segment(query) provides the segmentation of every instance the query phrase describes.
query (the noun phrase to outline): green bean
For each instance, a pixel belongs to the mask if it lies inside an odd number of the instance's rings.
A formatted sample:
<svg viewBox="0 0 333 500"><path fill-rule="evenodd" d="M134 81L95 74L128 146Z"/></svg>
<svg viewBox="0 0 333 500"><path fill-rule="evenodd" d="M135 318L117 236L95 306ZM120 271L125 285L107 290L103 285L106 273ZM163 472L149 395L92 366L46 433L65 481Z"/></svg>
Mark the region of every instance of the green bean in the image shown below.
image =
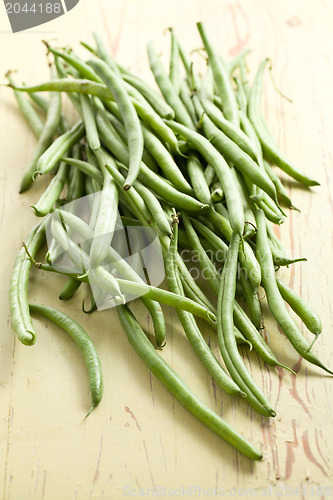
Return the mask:
<svg viewBox="0 0 333 500"><path fill-rule="evenodd" d="M31 345L35 343L36 339L36 333L32 323L29 310L27 290L31 265L31 260L26 251L27 248L31 256L34 257L45 241L45 225L43 220L31 231L26 241L26 247L22 247L16 259L10 280L9 295L9 300L12 322L12 326L21 342L26 345Z"/></svg>
<svg viewBox="0 0 333 500"><path fill-rule="evenodd" d="M224 200L224 193L219 182L216 182L211 185L211 192L210 196L213 203L218 203Z"/></svg>
<svg viewBox="0 0 333 500"><path fill-rule="evenodd" d="M98 110L98 114L102 116L97 119L100 121L100 134L106 133L105 140L110 142L117 151L117 155L114 153L123 163L128 163L127 138L125 127L119 118L120 114L117 105L109 100L106 104L111 111L111 113L101 109ZM144 164L151 170L157 174L158 169L158 165L146 148L144 146L142 158Z"/></svg>
<svg viewBox="0 0 333 500"><path fill-rule="evenodd" d="M105 100L113 100L113 95L107 87L107 86L101 83L93 82L91 80L83 79L70 79L63 77L62 78L53 80L40 84L32 86L11 86L19 92L23 92L32 93L49 91L54 92L66 92L69 96L74 93L83 94L90 94Z"/></svg>
<svg viewBox="0 0 333 500"><path fill-rule="evenodd" d="M89 282L93 285L94 284L100 288L106 290L114 296L115 301L120 301L123 303L124 299L117 281L114 277L100 266L90 270L89 262L89 258L85 251L73 242L63 227L61 221L61 215L54 213L51 220L51 229L52 235L61 246L75 266L77 267L79 272L84 275L85 275L89 269ZM99 282L100 279L101 285Z"/></svg>
<svg viewBox="0 0 333 500"><path fill-rule="evenodd" d="M240 285L244 294L250 317L252 322L257 329L260 329L262 319L260 303L257 290L254 290L250 282L247 277L241 274L240 279Z"/></svg>
<svg viewBox="0 0 333 500"><path fill-rule="evenodd" d="M90 309L86 309L85 306L85 301L83 298L82 305L82 309L83 313L87 314L91 314L97 310L97 307L95 299L93 294L91 290L90 297Z"/></svg>
<svg viewBox="0 0 333 500"><path fill-rule="evenodd" d="M67 132L61 136L56 139L40 157L37 163L37 169L36 171L40 174L44 174L50 172L52 169L63 157L84 135L85 128L83 122L80 120Z"/></svg>
<svg viewBox="0 0 333 500"><path fill-rule="evenodd" d="M135 283L127 280L117 279L120 288L124 293L144 295L146 297L160 302L178 309L182 309L206 320L211 325L215 324L216 318L211 312L197 303L191 300L174 293L151 286L151 285Z"/></svg>
<svg viewBox="0 0 333 500"><path fill-rule="evenodd" d="M219 129L215 126L207 116L203 116L202 122L204 131L206 135L211 141L214 146L230 161L231 161L238 170L269 195L273 200L277 202L277 197L275 187L274 185L264 170L260 169L257 163L252 160L253 159L241 149Z"/></svg>
<svg viewBox="0 0 333 500"><path fill-rule="evenodd" d="M50 145L58 127L60 121L61 107L61 103L60 94L56 92L52 92L50 98L47 111L46 121L41 134L34 154L21 180L20 193L22 193L31 187L33 183L35 173L37 169L37 163L40 157Z"/></svg>
<svg viewBox="0 0 333 500"><path fill-rule="evenodd" d="M166 334L166 328L164 316L162 309L159 302L149 299L144 296L140 298L142 302L145 306L151 316L153 323L156 342L157 348L162 349L166 344L165 340Z"/></svg>
<svg viewBox="0 0 333 500"><path fill-rule="evenodd" d="M191 119L193 124L196 126L198 121L195 108L193 104L192 95L187 80L181 80L180 98L184 105Z"/></svg>
<svg viewBox="0 0 333 500"><path fill-rule="evenodd" d="M195 152L191 151L188 156L187 163L187 171L197 199L201 202L210 206L211 202L211 196L202 165L198 157Z"/></svg>
<svg viewBox="0 0 333 500"><path fill-rule="evenodd" d="M192 315L188 312L177 309L177 314L182 325L185 333L194 351L207 370L220 387L228 393L233 395L241 393L240 389L224 371L216 359L203 338L201 333ZM166 263L166 271L169 287L172 292L183 295L183 291L180 279L177 275L177 267L175 263L175 258L177 253L178 239L178 230L177 232L178 221L174 216L173 225L174 229Z"/></svg>
<svg viewBox="0 0 333 500"><path fill-rule="evenodd" d="M333 375L333 372L326 368L311 350L307 341L300 332L298 327L289 314L288 310L282 297L277 284L272 255L267 238L266 225L264 213L259 209L256 214L257 224L258 230L256 240L257 243L256 254L262 270L262 284L265 290L268 303L270 310L284 333L297 352L306 360Z"/></svg>
<svg viewBox="0 0 333 500"><path fill-rule="evenodd" d="M149 129L142 125L142 130L145 146L149 152L153 157L161 169L165 177L180 191L191 196L193 193L193 189L185 178L171 155L162 143Z"/></svg>
<svg viewBox="0 0 333 500"><path fill-rule="evenodd" d="M51 47L50 45L46 44L49 51L57 57L62 59L66 62L71 66L76 69L79 74L88 79L94 82L101 83L102 80L96 72L91 68L89 64L72 52L69 54L65 52L62 52Z"/></svg>
<svg viewBox="0 0 333 500"><path fill-rule="evenodd" d="M29 304L30 309L33 313L37 313L43 315L67 333L74 341L80 350L84 358L88 370L90 391L91 395L92 403L91 407L86 416L86 418L100 402L103 394L103 382L101 364L96 350L90 338L83 328L74 320L62 312L53 308L34 304Z"/></svg>
<svg viewBox="0 0 333 500"><path fill-rule="evenodd" d="M182 125L175 122L167 121L166 123L175 131L185 138L204 156L208 163L212 165L220 182L225 195L230 216L232 229L242 236L244 225L244 215L242 203L239 193L235 187L229 166L224 159L207 139L198 133L193 131Z"/></svg>
<svg viewBox="0 0 333 500"><path fill-rule="evenodd" d="M185 68L187 80L191 91L196 92L200 87L200 77L198 73L193 66L193 64L191 60L181 44L178 38L177 37L177 41L179 53L184 67ZM176 38L176 36L174 33L174 37Z"/></svg>
<svg viewBox="0 0 333 500"><path fill-rule="evenodd" d="M73 297L73 296L80 286L81 282L73 278L69 277L66 282L62 290L59 295L59 299L62 300L68 300Z"/></svg>
<svg viewBox="0 0 333 500"><path fill-rule="evenodd" d="M180 92L181 81L179 63L179 51L178 42L174 32L173 28L169 28L171 36L171 49L169 69L169 78L178 96Z"/></svg>
<svg viewBox="0 0 333 500"><path fill-rule="evenodd" d="M254 383L245 367L241 358L238 352L233 330L234 330L233 315L235 296L237 265L237 259L240 242L240 236L233 232L230 244L222 278L218 296L217 315L217 334L222 356L229 372L236 383L246 393L248 402L261 414L267 416L275 416L275 413L266 397Z"/></svg>
<svg viewBox="0 0 333 500"><path fill-rule="evenodd" d="M261 359L270 366L279 366L288 370L294 373L291 369L280 363L278 361L268 345L266 343L261 335L253 324L237 301L235 301L234 306L233 315L235 324L240 331L247 340L252 344L253 348L258 354Z"/></svg>
<svg viewBox="0 0 333 500"><path fill-rule="evenodd" d="M305 300L292 290L285 284L278 279L277 278L277 283L278 287L283 299L288 303L293 310L300 318L303 322L309 331L314 334L317 338L322 331L322 324L320 319L316 312L315 312Z"/></svg>
<svg viewBox="0 0 333 500"><path fill-rule="evenodd" d="M130 95L133 94L132 101L135 108L139 116L143 123L144 123L153 130L155 134L159 136L162 141L166 143L170 147L172 152L177 153L179 149L178 144L177 138L173 132L164 122L162 118L158 115L150 104L141 97L141 100L137 99L133 96L136 94L131 91Z"/></svg>
<svg viewBox="0 0 333 500"><path fill-rule="evenodd" d="M149 312L153 320L156 342L158 347L164 347L166 330L163 312L159 303L145 297L139 297ZM106 258L106 262L111 263L117 271L118 275L130 280L141 282L143 282L139 275L137 275L132 265L130 265L114 249L110 247ZM65 222L71 227L85 240L89 240L93 235L93 231L86 223L75 216L64 211L62 215Z"/></svg>
<svg viewBox="0 0 333 500"><path fill-rule="evenodd" d="M295 167L291 165L288 161L282 154L274 143L270 139L265 131L265 126L263 126L263 118L260 112L260 103L262 92L262 83L264 70L269 59L265 58L262 62L259 67L250 92L248 106L248 111L249 117L259 137L263 150L264 154L269 161L276 165L293 178L306 186L314 186L319 185L319 183L298 171Z"/></svg>
<svg viewBox="0 0 333 500"><path fill-rule="evenodd" d="M198 303L204 307L208 307L206 305L201 299L193 290L190 286L188 282L184 277L179 271L179 268L178 270L178 274L181 281L185 296Z"/></svg>
<svg viewBox="0 0 333 500"><path fill-rule="evenodd" d="M307 259L305 258L289 258L275 247L271 240L269 238L269 244L271 251L273 259L274 265L279 267L282 266L288 266L291 264L298 262L307 261Z"/></svg>
<svg viewBox="0 0 333 500"><path fill-rule="evenodd" d="M56 57L55 56L54 62L55 60L55 65L57 73L58 78L61 80L59 80L59 84L61 87L61 82L68 80L68 76L67 69L60 58ZM82 109L81 111L81 106L80 99L76 92L72 92L68 93L68 98L69 98L78 114L81 115ZM60 91L58 87L53 90Z"/></svg>
<svg viewBox="0 0 333 500"><path fill-rule="evenodd" d="M72 166L72 175L69 183L68 188L67 200L69 203L82 197L84 193L84 180L82 174L80 170ZM69 277L59 295L59 300L68 300L74 295L81 284L81 282L77 280ZM80 150L78 146L73 147L73 156L79 159L80 155ZM67 206L67 210L71 211Z"/></svg>
<svg viewBox="0 0 333 500"><path fill-rule="evenodd" d="M142 198L146 204L155 222L158 229L163 233L170 235L171 233L170 225L166 217L159 201L153 193L139 181L135 180L134 186L138 193Z"/></svg>
<svg viewBox="0 0 333 500"><path fill-rule="evenodd" d="M249 200L245 185L244 184L243 179L239 172L232 166L231 171L235 181L235 183L241 195L242 200L246 224L244 232L244 237L251 238L255 233L255 217L252 208L251 201Z"/></svg>
<svg viewBox="0 0 333 500"><path fill-rule="evenodd" d="M214 432L249 458L255 460L259 460L263 457L256 449L230 427L219 417L206 406L198 400L196 396L190 390L167 363L158 355L141 328L134 316L126 306L119 306L117 310L121 323L129 341L141 359L153 373L165 386L178 401L191 413Z"/></svg>
<svg viewBox="0 0 333 500"><path fill-rule="evenodd" d="M272 203L270 203L270 198L264 192L264 196L262 200L256 202L258 207L259 208L263 210L267 219L275 224L279 225L283 223L285 221L285 217L281 216L283 215L277 211Z"/></svg>
<svg viewBox="0 0 333 500"><path fill-rule="evenodd" d="M116 224L118 213L118 191L117 186L111 174L105 167L105 163L111 159L105 155L101 149L95 151L96 158L97 158L104 177L102 190L100 196L97 217L94 226L94 234L90 249L89 260L89 264L90 268L94 268L101 264L104 260L111 244Z"/></svg>
<svg viewBox="0 0 333 500"><path fill-rule="evenodd" d="M223 111L226 118L236 125L239 125L238 109L235 97L226 71L220 59L216 53L214 48L210 42L204 28L203 23L197 23L197 27L205 47L212 70L217 91L222 100Z"/></svg>
<svg viewBox="0 0 333 500"><path fill-rule="evenodd" d="M199 264L202 271L203 276L208 282L215 293L218 293L220 277L214 265L209 258L204 250L196 233L192 225L190 219L183 212L182 217L186 233L191 245L191 248L196 252L196 256Z"/></svg>
<svg viewBox="0 0 333 500"><path fill-rule="evenodd" d="M112 247L110 247L107 254L106 259L106 264L112 264L117 271L119 276L123 277L128 280L132 281L143 282L141 278L135 271L131 265ZM93 238L93 229L84 221L75 215L65 210L61 211L61 216L66 225L81 237L84 242Z"/></svg>
<svg viewBox="0 0 333 500"><path fill-rule="evenodd" d="M215 316L205 308L191 300L168 291L154 287L143 282L137 282L121 279L115 279L107 270L100 266L89 272L89 281L92 282L101 289L107 291L115 296L115 298L123 299L122 293L133 295L144 296L149 299L155 300L174 307L186 310L198 316L203 318L211 324L215 323ZM59 220L52 217L51 229L54 237L66 252L71 261L84 272L89 268L88 264L89 260L87 254L72 241L71 241ZM78 277L76 273L77 278L87 282L87 276Z"/></svg>
<svg viewBox="0 0 333 500"><path fill-rule="evenodd" d="M106 111L104 107L98 106L98 113L97 118L100 125L100 133L104 138L106 142L110 141L111 147L116 148L118 159L124 163L128 164L128 146L127 135L125 127L121 120L121 116L117 104L110 101L103 103L108 107L111 112ZM143 153L142 160L149 168L155 172L157 172L158 168L157 164L145 147ZM97 105L96 98L95 101Z"/></svg>
<svg viewBox="0 0 333 500"><path fill-rule="evenodd" d="M163 118L169 119L173 119L175 117L175 113L172 107L164 101L162 97L147 85L144 81L137 77L131 74L123 74L122 78L133 87L138 90L147 101L150 104L157 114Z"/></svg>
<svg viewBox="0 0 333 500"><path fill-rule="evenodd" d="M98 150L101 146L99 138L96 124L95 119L95 114L91 100L89 96L81 94L80 96L82 112L82 116L87 136L87 139L89 146L92 150Z"/></svg>
<svg viewBox="0 0 333 500"><path fill-rule="evenodd" d="M99 169L98 169L93 165L87 162L73 158L67 157L63 157L63 161L77 168L82 172L90 177L99 183L103 183L103 175Z"/></svg>
<svg viewBox="0 0 333 500"><path fill-rule="evenodd" d="M68 187L67 202L71 202L78 199L82 197L84 193L84 179L81 171L73 166L71 166L72 172L72 176L69 182Z"/></svg>
<svg viewBox="0 0 333 500"><path fill-rule="evenodd" d="M93 31L93 35L96 45L98 58L99 56L112 70L112 71L120 74L119 68L111 56L98 33L94 32Z"/></svg>
<svg viewBox="0 0 333 500"><path fill-rule="evenodd" d="M38 139L41 135L44 127L44 123L34 108L31 104L28 99L27 99L17 90L13 80L9 72L7 72L6 77L9 81L9 87L13 88L15 97L19 106L20 110L22 113L27 123L28 123L34 134Z"/></svg>
<svg viewBox="0 0 333 500"><path fill-rule="evenodd" d="M34 92L36 93L30 93L29 96L32 101L36 104L41 111L46 115L48 109L49 103L48 99L47 99L40 93Z"/></svg>
<svg viewBox="0 0 333 500"><path fill-rule="evenodd" d="M236 326L234 326L234 330L235 338L236 342L238 345L245 344L248 346L250 351L253 349L252 343L247 340Z"/></svg>
<svg viewBox="0 0 333 500"><path fill-rule="evenodd" d="M103 61L95 60L90 60L88 63L102 79L111 92L114 98L117 103L124 122L128 138L129 158L129 171L123 187L126 191L129 189L136 178L140 169L140 164L142 159L143 147L143 137L139 119L134 107L128 95L123 86L121 78L111 71L107 64Z"/></svg>
<svg viewBox="0 0 333 500"><path fill-rule="evenodd" d="M277 193L278 199L288 207L291 208L295 209L295 208L292 203L285 188L277 174L275 172L273 168L265 161L264 160L264 165L266 172L271 179L275 186Z"/></svg>
<svg viewBox="0 0 333 500"><path fill-rule="evenodd" d="M187 111L180 98L176 92L170 80L163 67L163 65L154 49L152 42L150 41L147 46L148 55L150 66L155 78L156 82L160 89L162 94L167 102L174 110L176 119L188 127L193 130L194 126L193 127L192 121Z"/></svg>
<svg viewBox="0 0 333 500"><path fill-rule="evenodd" d="M228 64L228 71L229 75L233 75L232 74L242 61L244 61L246 56L250 53L252 49L248 48L245 48L245 49L238 53Z"/></svg>
<svg viewBox="0 0 333 500"><path fill-rule="evenodd" d="M216 105L215 105L204 96L201 98L201 102L204 109L211 121L227 136L240 148L254 160L258 159L257 158L257 154L252 143L245 133L237 126L232 123L225 118L223 114Z"/></svg>
<svg viewBox="0 0 333 500"><path fill-rule="evenodd" d="M182 280L184 286L188 287L192 292L193 300L199 303L204 305L208 310L214 314L216 313L216 310L204 293L202 291L193 278L191 274L186 265L179 254L176 257L176 262L180 276ZM193 298L196 297L196 299Z"/></svg>
<svg viewBox="0 0 333 500"><path fill-rule="evenodd" d="M130 208L134 207L136 214L140 221L145 225L154 226L151 214L143 198L138 192L134 186L133 189L129 190L122 195L126 198ZM105 167L109 172L112 176L119 187L123 187L125 177L121 173L118 169L116 164L112 158L113 157L108 157L107 164L106 162Z"/></svg>
<svg viewBox="0 0 333 500"><path fill-rule="evenodd" d="M263 155L260 141L256 132L251 122L248 117L245 113L244 111L240 110L240 118L241 128L244 132L251 142L256 152L256 158L258 162L259 166L261 161L263 161Z"/></svg>
<svg viewBox="0 0 333 500"><path fill-rule="evenodd" d="M68 173L68 166L65 162L61 162L59 168L57 172L36 204L31 206L38 217L43 217L52 211L54 205L58 199L64 187Z"/></svg>
<svg viewBox="0 0 333 500"><path fill-rule="evenodd" d="M212 182L213 183L215 176L215 170L213 166L208 164L204 171L204 175L208 186L211 186Z"/></svg>
<svg viewBox="0 0 333 500"><path fill-rule="evenodd" d="M151 171L142 163L139 176L139 180L144 184L149 186L151 190L164 199L175 206L178 209L183 209L191 213L206 213L209 207L197 200L193 197L181 192L166 182L163 178Z"/></svg>
<svg viewBox="0 0 333 500"><path fill-rule="evenodd" d="M240 246L239 253L239 259L240 263L252 285L255 290L260 286L261 278L260 266L248 242L244 239L243 245ZM230 242L232 233L232 229L228 219L219 213L214 211L214 214L210 214L205 220L201 219L197 222L204 222L207 226L207 221L212 223L216 230L220 233ZM215 235L213 231L208 232L210 240L208 241L214 241L216 248L225 251L225 245L219 236ZM220 204L216 204L217 210ZM204 237L206 235L202 233ZM200 231L202 231L201 227Z"/></svg>

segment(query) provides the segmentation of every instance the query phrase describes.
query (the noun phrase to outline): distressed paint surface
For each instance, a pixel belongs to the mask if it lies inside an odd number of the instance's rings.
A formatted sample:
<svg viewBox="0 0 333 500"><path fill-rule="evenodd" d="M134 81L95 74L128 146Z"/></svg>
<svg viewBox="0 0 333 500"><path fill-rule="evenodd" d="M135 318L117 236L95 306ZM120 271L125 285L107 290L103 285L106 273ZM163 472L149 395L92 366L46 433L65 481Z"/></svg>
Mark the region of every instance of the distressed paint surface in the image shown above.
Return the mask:
<svg viewBox="0 0 333 500"><path fill-rule="evenodd" d="M34 347L25 347L16 340L9 324L8 283L15 256L35 219L29 206L37 200L46 184L42 178L26 195L17 195L21 173L33 153L36 141L20 115L10 90L0 87L1 119L0 215L1 261L0 466L0 498L4 500L48 499L117 499L129 496L163 497L174 496L257 497L329 498L333 496L333 378L300 359L277 329L274 320L265 308L265 325L271 345L279 360L297 371L296 376L282 369L267 368L255 355L243 349L244 361L255 380L268 396L277 412L276 419L264 420L239 399L221 393L195 359L181 330L176 314L165 307L168 329L167 346L161 353L199 396L253 443L263 448L264 460L260 463L250 463L190 416L151 375L129 346L114 311L105 311L88 317L81 314L80 305L85 293L81 288L76 299L59 305L57 298L64 279L33 271L30 286L31 300L59 307L80 322L92 338L100 355L105 379L105 394L101 405L83 422L83 418L89 406L88 379L82 359L74 344L59 330L39 318L34 319L39 337ZM151 38L167 64L169 51L169 36L162 31L172 25L188 50L201 46L194 22L204 20L212 39L227 58L248 46L254 49L247 59L253 71L264 56L272 57L275 83L293 101L292 105L276 92L267 75L264 103L264 112L279 144L289 158L305 172L319 180L322 186L309 192L286 179L294 203L302 212L290 211L288 220L279 228L278 234L291 256L306 256L308 261L279 271L281 278L310 301L323 320L323 332L315 349L324 363L333 367L332 262L333 231L332 162L333 3L329 1L219 0L146 0L99 1L81 0L76 8L64 17L28 33L9 35L5 17L0 12L1 76L9 69L20 68L15 79L33 83L48 78L41 38L57 38L60 44L71 44L84 55L78 40L92 41L91 31L95 30L105 37L113 56L153 84L144 47ZM151 323L146 313L136 305L147 331L152 332ZM217 351L216 337L207 330L212 348Z"/></svg>

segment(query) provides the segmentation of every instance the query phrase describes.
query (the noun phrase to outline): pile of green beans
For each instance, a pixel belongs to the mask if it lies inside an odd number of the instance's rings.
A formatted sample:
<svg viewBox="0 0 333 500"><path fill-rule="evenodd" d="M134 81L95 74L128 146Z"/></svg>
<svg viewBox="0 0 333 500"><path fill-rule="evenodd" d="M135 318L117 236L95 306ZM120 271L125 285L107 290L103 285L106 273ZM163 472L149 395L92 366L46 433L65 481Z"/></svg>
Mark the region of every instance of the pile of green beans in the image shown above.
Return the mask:
<svg viewBox="0 0 333 500"><path fill-rule="evenodd" d="M323 329L319 317L306 302L277 278L277 269L306 258L289 258L274 231L274 225L283 223L287 217L286 211L295 209L278 173L277 167L306 187L318 185L316 181L299 171L281 153L261 112L263 78L268 59L261 63L251 85L245 69L246 50L227 63L217 52L201 22L197 24L208 66L202 76L171 28L170 67L166 70L151 41L148 45L148 58L159 92L114 59L96 33L94 47L81 43L91 53L86 60L67 47L57 48L47 44L48 56L54 58L50 81L31 86L18 86L8 72L9 87L13 88L20 109L38 139L36 150L23 175L19 191L24 193L43 175L50 180L45 192L32 206L39 222L29 235L15 262L10 287L10 304L13 328L22 344L33 345L37 338L30 313L43 315L68 333L82 352L88 369L92 404L88 414L102 400L103 384L101 364L91 339L78 323L57 309L29 303L27 288L32 265L45 272L61 272L54 265L57 255L65 253L74 267L62 270L65 282L58 298L69 301L84 282L91 294L91 308L86 313L96 311L98 299L92 291L94 283L113 298L121 324L130 343L146 365L184 407L214 432L251 460L260 460L263 456L246 439L198 399L157 351L169 345L162 304L174 307L189 343L200 361L217 384L230 395L241 397L264 417L274 417L276 413L267 397L253 380L244 363L238 346L242 344L255 351L266 364L290 370L277 359L262 334L263 322L258 288L263 287L269 308L291 345L304 359L330 373L313 352L313 344ZM124 226L147 226L158 236L162 251L168 290L148 285L111 244L119 213ZM138 295L153 320L155 340L149 339L126 303L130 294ZM62 205L95 193L89 223L70 210L62 210ZM220 353L216 356L205 339L196 318L204 320L211 331L216 331ZM62 93L67 94L78 116L72 125L63 113ZM196 280L186 263L185 254L194 257L202 277ZM289 312L291 308L315 338L309 342ZM46 249L46 226L50 221L52 240ZM79 245L72 240L73 232L86 243ZM205 280L209 288L208 297L202 287ZM36 262L37 252L43 252L42 261Z"/></svg>

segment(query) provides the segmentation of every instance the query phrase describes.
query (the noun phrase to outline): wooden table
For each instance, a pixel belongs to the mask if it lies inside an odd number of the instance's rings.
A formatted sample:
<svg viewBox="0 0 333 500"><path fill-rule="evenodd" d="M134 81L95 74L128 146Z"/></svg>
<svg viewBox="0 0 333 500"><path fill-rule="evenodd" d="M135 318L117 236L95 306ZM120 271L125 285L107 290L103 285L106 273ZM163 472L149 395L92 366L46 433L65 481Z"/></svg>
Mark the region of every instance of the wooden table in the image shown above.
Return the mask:
<svg viewBox="0 0 333 500"><path fill-rule="evenodd" d="M287 371L271 369L259 362L255 354L243 351L246 365L259 385L269 397L277 413L276 419L265 420L249 409L244 402L217 391L189 348L174 311L165 307L168 329L168 343L162 354L197 394L248 439L262 449L264 460L259 463L250 463L190 416L151 375L129 346L114 311L104 311L88 317L81 314L80 301L82 294L67 303L59 303L57 298L64 279L33 270L29 289L31 300L58 307L69 313L85 327L98 349L104 371L105 391L102 403L87 420L82 420L89 406L88 381L83 361L74 344L59 330L39 318L35 320L38 336L36 344L29 348L19 343L10 326L8 286L14 259L35 220L30 207L43 191L46 182L42 179L26 194L18 195L20 177L35 148L36 140L19 113L11 91L1 87L1 144L0 193L1 262L0 465L0 496L3 500L54 499L119 499L125 497L254 497L330 498L333 494L333 379L322 371L302 361L278 331L274 319L265 311L265 325L270 337L270 344L280 360L299 371L296 377ZM1 76L9 69L20 69L15 79L31 83L48 79L43 39L57 38L60 44L69 44L85 55L79 40L92 41L92 30L98 31L105 39L113 56L153 84L146 57L146 43L151 38L167 64L169 49L169 36L163 29L173 25L188 51L201 46L195 23L203 20L213 41L227 59L246 47L254 49L248 59L252 74L263 57L272 57L275 82L281 91L292 99L292 105L277 93L267 76L264 112L281 147L299 168L320 181L321 187L307 190L286 179L293 202L302 212L291 211L278 233L290 256L306 256L308 261L280 271L280 276L313 305L323 320L323 334L314 347L323 362L333 368L332 263L333 212L332 165L333 3L328 1L220 0L113 0L81 0L71 12L46 25L22 33L10 34L3 7L0 12ZM146 314L141 313L143 324L152 331ZM216 338L211 336L212 347L216 349Z"/></svg>

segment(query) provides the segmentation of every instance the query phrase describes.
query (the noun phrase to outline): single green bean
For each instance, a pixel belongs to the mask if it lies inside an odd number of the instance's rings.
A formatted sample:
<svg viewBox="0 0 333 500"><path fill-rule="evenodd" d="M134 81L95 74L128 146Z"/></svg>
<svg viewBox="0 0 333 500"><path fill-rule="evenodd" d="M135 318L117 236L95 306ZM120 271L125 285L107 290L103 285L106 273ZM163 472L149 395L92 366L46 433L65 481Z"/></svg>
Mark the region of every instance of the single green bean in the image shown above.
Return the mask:
<svg viewBox="0 0 333 500"><path fill-rule="evenodd" d="M237 126L239 125L238 109L235 96L226 70L223 65L208 37L202 22L196 24L205 47L212 70L216 87L219 94L222 100L223 111L226 118Z"/></svg>
<svg viewBox="0 0 333 500"><path fill-rule="evenodd" d="M35 212L38 217L43 217L52 211L54 205L57 201L64 187L68 173L68 166L65 162L61 162L59 168L57 172L36 204L31 206Z"/></svg>
<svg viewBox="0 0 333 500"><path fill-rule="evenodd" d="M179 62L179 51L178 42L174 32L173 28L169 28L171 36L171 48L169 68L169 78L175 90L178 95L180 94L181 82Z"/></svg>
<svg viewBox="0 0 333 500"><path fill-rule="evenodd" d="M26 249L27 248L33 259L45 241L45 225L43 220L31 231L26 241L25 247L22 247L16 259L10 281L9 294L9 298L12 326L21 342L26 345L33 345L36 340L36 333L32 323L29 309L27 289L32 261L27 254Z"/></svg>
<svg viewBox="0 0 333 500"><path fill-rule="evenodd" d="M90 60L88 63L102 79L111 92L118 106L124 122L128 138L129 158L129 171L123 187L126 190L128 190L138 175L142 158L143 148L143 137L139 119L136 111L124 87L121 79L117 74L112 72L112 71L104 61L94 60Z"/></svg>
<svg viewBox="0 0 333 500"><path fill-rule="evenodd" d="M322 324L320 319L318 315L305 300L292 290L285 284L278 279L277 280L277 284L283 299L288 303L293 310L300 318L303 322L309 331L318 337L322 330Z"/></svg>
<svg viewBox="0 0 333 500"><path fill-rule="evenodd" d="M182 405L191 413L214 432L249 458L255 460L260 460L263 456L241 436L230 427L219 417L201 402L197 398L184 383L167 363L158 355L141 328L134 316L126 306L119 306L117 309L120 320L128 339L132 346L143 361L154 374L165 386L173 396L177 398Z"/></svg>
<svg viewBox="0 0 333 500"><path fill-rule="evenodd" d="M90 391L91 393L92 403L91 407L86 416L86 418L100 402L103 394L103 381L101 364L96 350L93 343L88 335L82 327L73 319L64 313L56 309L49 307L33 304L29 304L30 309L33 313L37 313L43 315L67 333L77 345L83 356L88 370Z"/></svg>
<svg viewBox="0 0 333 500"><path fill-rule="evenodd" d="M73 296L81 285L81 282L73 278L69 277L59 295L59 299L62 300L68 300L73 297Z"/></svg>
<svg viewBox="0 0 333 500"><path fill-rule="evenodd" d="M22 193L29 189L33 183L35 173L37 169L37 163L40 157L50 145L59 125L61 116L61 99L60 94L56 92L51 92L50 99L47 110L46 121L39 139L34 155L26 169L21 180L20 193Z"/></svg>
<svg viewBox="0 0 333 500"><path fill-rule="evenodd" d="M103 183L103 176L102 172L93 165L90 163L80 160L73 158L67 157L63 157L63 161L77 168L82 172L90 177L99 183Z"/></svg>
<svg viewBox="0 0 333 500"><path fill-rule="evenodd" d="M188 156L187 163L187 171L197 199L201 202L210 206L211 202L211 196L202 165L198 156L195 152L191 151Z"/></svg>
<svg viewBox="0 0 333 500"><path fill-rule="evenodd" d="M118 215L118 192L117 185L109 171L105 167L105 163L111 159L105 155L101 149L97 149L95 153L97 159L104 177L102 190L100 193L98 212L94 226L94 234L90 249L89 260L89 264L90 268L94 268L100 265L104 260L112 241Z"/></svg>
<svg viewBox="0 0 333 500"><path fill-rule="evenodd" d="M175 161L173 157L156 135L143 125L142 130L145 146L161 169L165 177L180 191L193 196L193 190L191 186L185 178Z"/></svg>
<svg viewBox="0 0 333 500"><path fill-rule="evenodd" d="M53 168L74 145L79 142L84 135L85 129L83 122L80 120L67 132L61 136L56 139L40 157L37 163L37 172L40 174L44 174L50 172Z"/></svg>
<svg viewBox="0 0 333 500"><path fill-rule="evenodd" d="M31 128L35 136L38 138L41 136L44 127L44 123L28 99L18 91L14 82L9 72L7 72L6 76L9 81L9 87L13 88L15 97L22 113L25 119Z"/></svg>
<svg viewBox="0 0 333 500"><path fill-rule="evenodd" d="M258 210L256 214L257 224L258 230L256 238L256 254L262 270L262 284L265 290L269 307L273 315L284 333L297 352L305 359L311 363L321 368L331 374L333 374L333 372L324 366L323 364L311 350L307 340L304 338L296 324L290 316L277 284L272 254L269 246L266 228L266 223L264 214L262 210Z"/></svg>
<svg viewBox="0 0 333 500"><path fill-rule="evenodd" d="M163 67L163 65L155 50L151 41L149 41L147 47L148 55L150 66L155 78L156 82L160 89L167 103L174 109L175 117L177 120L193 130L194 127L191 119L186 109L179 96L175 90L168 76Z"/></svg>
<svg viewBox="0 0 333 500"><path fill-rule="evenodd" d="M82 112L82 116L85 127L88 142L89 146L92 150L98 150L101 146L97 129L95 118L95 113L91 99L89 96L82 94L80 96Z"/></svg>

